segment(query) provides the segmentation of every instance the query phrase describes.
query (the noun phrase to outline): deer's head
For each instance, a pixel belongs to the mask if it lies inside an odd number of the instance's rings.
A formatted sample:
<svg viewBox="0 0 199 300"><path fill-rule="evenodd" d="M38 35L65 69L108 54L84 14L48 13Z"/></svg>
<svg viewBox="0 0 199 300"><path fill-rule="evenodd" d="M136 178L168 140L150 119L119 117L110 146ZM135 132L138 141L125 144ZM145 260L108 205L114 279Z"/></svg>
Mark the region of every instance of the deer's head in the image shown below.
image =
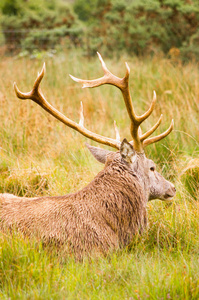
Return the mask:
<svg viewBox="0 0 199 300"><path fill-rule="evenodd" d="M150 136L159 126L162 120L162 115L153 127L143 134L141 133L140 126L152 113L156 100L156 92L153 93L153 100L148 110L141 116L136 115L129 90L129 80L130 68L126 62L126 74L122 79L112 74L107 68L100 54L98 54L104 72L104 76L98 79L92 80L82 80L70 75L73 80L82 84L84 88L90 88L97 87L104 84L108 84L116 86L121 90L131 124L130 129L132 139L129 143L125 138L121 143L119 132L115 122L114 124L116 135L116 139L109 138L92 132L84 127L83 106L81 102L80 119L79 123L76 123L65 116L49 104L40 90L40 84L45 72L45 63L42 70L38 75L31 92L25 93L20 92L15 83L14 85L15 91L19 99L31 99L52 115L62 122L66 125L72 128L88 138L102 144L115 148L120 151L114 153L111 159L118 159L129 167L129 170L134 172L143 188L146 196L146 200L160 199L163 200L170 200L175 194L175 187L161 175L156 170L154 162L146 157L144 153L144 148L151 144L159 141L167 136L173 130L173 119L170 126L164 133L151 138ZM111 152L97 147L87 146L96 159L105 164Z"/></svg>
<svg viewBox="0 0 199 300"><path fill-rule="evenodd" d="M120 161L128 167L137 177L144 190L145 197L147 202L154 199L166 200L170 200L175 196L176 190L173 184L165 179L161 174L156 171L156 166L154 162L150 159L146 158L145 154L143 153L136 152L131 144L125 139L121 142L120 151L114 152L103 149L85 144L94 157L100 162L104 164L108 163L116 159Z"/></svg>

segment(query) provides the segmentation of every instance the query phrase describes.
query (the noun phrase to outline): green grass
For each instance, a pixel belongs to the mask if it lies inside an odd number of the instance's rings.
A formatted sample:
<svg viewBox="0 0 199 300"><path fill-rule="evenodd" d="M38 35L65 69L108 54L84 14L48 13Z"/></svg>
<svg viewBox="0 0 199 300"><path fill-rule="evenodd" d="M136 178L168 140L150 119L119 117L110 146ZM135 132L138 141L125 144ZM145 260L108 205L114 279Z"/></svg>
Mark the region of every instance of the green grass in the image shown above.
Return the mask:
<svg viewBox="0 0 199 300"><path fill-rule="evenodd" d="M151 299L199 299L199 293L199 180L199 101L199 78L198 65L191 63L187 65L173 64L168 60L162 59L141 60L129 57L122 57L119 61L115 59L105 59L107 65L114 74L122 77L125 73L124 61L127 61L131 69L130 80L130 87L136 112L140 114L149 107L153 89L157 94L157 103L154 112L143 125L143 131L149 129L163 112L163 121L157 134L166 129L174 117L175 130L164 140L146 149L147 156L154 160L165 177L173 182L177 189L177 195L172 203L164 203L158 200L148 203L148 227L142 235L136 238L128 248L118 252L110 253L105 257L94 257L86 258L81 262L76 262L73 257L65 255L55 248L43 248L38 241L25 239L17 233L12 235L0 233L0 299ZM87 140L54 119L33 102L17 100L12 87L14 80L22 91L30 90L38 72L42 67L43 61L35 60L2 58L0 62L0 101L1 105L0 116L1 123L0 132L0 192L9 192L22 196L59 195L76 191L88 184L102 168L89 154L84 145ZM68 74L89 79L102 76L101 66L97 57L89 61L73 52L46 60L46 73L42 83L42 90L49 102L70 118L78 122L79 116L80 101L83 101L86 127L100 134L114 137L114 120L116 120L121 136L130 139L129 122L120 91L111 86L103 86L92 90L83 89L69 78Z"/></svg>

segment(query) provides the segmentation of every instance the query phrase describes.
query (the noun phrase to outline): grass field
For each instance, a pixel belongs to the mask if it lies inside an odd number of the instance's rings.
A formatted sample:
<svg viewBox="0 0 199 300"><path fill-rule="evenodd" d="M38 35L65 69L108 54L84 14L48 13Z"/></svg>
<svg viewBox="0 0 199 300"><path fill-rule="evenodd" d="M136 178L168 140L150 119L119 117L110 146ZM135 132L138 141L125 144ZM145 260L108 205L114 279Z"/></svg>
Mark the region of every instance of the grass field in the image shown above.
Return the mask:
<svg viewBox="0 0 199 300"><path fill-rule="evenodd" d="M175 184L178 192L172 203L164 203L158 200L148 203L148 227L142 236L135 238L129 248L118 252L110 253L107 257L87 258L82 262L76 262L72 257L64 256L56 249L44 249L37 241L25 239L18 234L8 235L0 233L0 299L152 299L199 299L199 147L199 77L198 64L192 63L184 66L162 58L141 60L130 57L123 57L118 60L105 59L107 65L114 74L121 77L125 74L124 62L127 61L131 69L130 86L136 112L141 115L149 106L154 89L157 94L157 105L152 115L142 126L143 131L149 129L163 112L163 121L158 132L164 131L174 117L175 129L167 138L156 144L148 147L145 153L157 163L157 168L164 176ZM60 195L76 191L85 186L104 167L90 156L84 145L87 139L60 123L34 103L17 99L13 90L13 82L16 81L19 88L25 92L30 90L37 75L43 64L43 60L0 58L0 118L1 122L0 133L0 192L7 192L22 196ZM116 120L122 137L130 138L129 122L120 91L113 86L104 86L94 89L81 89L80 85L72 81L68 75L90 79L102 76L101 65L96 57L89 61L76 53L72 52L52 58L46 58L46 73L42 83L42 90L48 101L71 119L78 121L80 102L83 101L86 127L102 135L114 137L114 120Z"/></svg>

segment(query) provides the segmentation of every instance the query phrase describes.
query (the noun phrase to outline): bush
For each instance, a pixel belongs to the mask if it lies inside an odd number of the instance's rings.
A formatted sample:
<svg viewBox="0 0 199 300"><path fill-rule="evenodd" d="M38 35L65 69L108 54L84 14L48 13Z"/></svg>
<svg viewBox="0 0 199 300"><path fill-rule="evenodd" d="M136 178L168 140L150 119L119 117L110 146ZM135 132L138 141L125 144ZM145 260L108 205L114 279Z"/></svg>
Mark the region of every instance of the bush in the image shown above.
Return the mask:
<svg viewBox="0 0 199 300"><path fill-rule="evenodd" d="M21 0L2 0L0 6L2 13L1 24L5 37L5 42L9 50L14 51L20 49L32 51L36 49L52 49L58 44L62 44L63 37L68 39L68 46L71 44L80 47L87 56L92 56L96 51L100 51L107 55L115 54L120 56L124 51L131 55L155 55L159 52L169 55L174 51L170 49L177 49L179 59L186 61L192 59L198 59L199 55L199 8L196 0L191 1L183 0L136 0L132 1L126 0L76 0L69 4L63 0L31 0L27 1Z"/></svg>
<svg viewBox="0 0 199 300"><path fill-rule="evenodd" d="M67 3L61 1L33 0L25 2L21 0L10 0L4 2L2 5L2 11L3 15L1 23L5 36L5 40L8 50L15 51L18 49L26 49L32 51L35 49L45 49L54 48L56 44L60 43L63 37L73 38L75 42L75 36L71 30L76 21L75 17Z"/></svg>
<svg viewBox="0 0 199 300"><path fill-rule="evenodd" d="M175 48L179 49L182 58L198 57L199 47L199 38L197 29L199 25L199 8L196 1L189 2L180 0L136 0L132 1L124 0L114 0L92 1L92 6L87 5L90 3L81 0L76 0L74 6L75 11L80 19L87 25L87 44L85 49L89 50L91 54L101 48L108 53L113 52L122 53L124 50L130 54L142 55L149 54L155 54L159 51L167 54L171 48Z"/></svg>

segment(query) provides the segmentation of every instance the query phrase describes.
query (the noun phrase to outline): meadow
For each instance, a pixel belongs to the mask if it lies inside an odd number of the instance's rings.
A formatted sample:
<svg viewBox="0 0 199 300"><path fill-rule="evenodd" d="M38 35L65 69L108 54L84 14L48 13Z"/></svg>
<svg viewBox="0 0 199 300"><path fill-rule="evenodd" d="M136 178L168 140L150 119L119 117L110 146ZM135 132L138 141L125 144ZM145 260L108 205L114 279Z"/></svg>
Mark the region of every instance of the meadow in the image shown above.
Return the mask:
<svg viewBox="0 0 199 300"><path fill-rule="evenodd" d="M142 126L143 131L149 129L163 112L163 121L156 134L167 129L172 119L174 119L174 130L167 138L146 148L146 155L156 162L158 171L176 185L177 193L172 202L152 201L148 203L148 227L142 235L136 237L128 248L111 253L104 257L89 257L78 263L72 256L64 256L57 248L45 249L38 241L26 239L16 232L12 235L0 233L0 299L165 299L199 299L199 87L199 75L198 64L193 62L185 65L160 57L149 59L141 59L134 57L124 56L119 59L115 58L104 58L108 68L117 76L122 77L125 73L125 60L131 68L130 79L130 89L136 113L141 114L149 107L154 89L157 94L157 103L153 113ZM14 80L23 93L29 91L45 59L46 65L46 73L41 85L42 90L48 101L69 118L79 121L80 101L84 104L85 126L95 132L111 137L115 137L114 120L116 120L121 136L130 139L129 121L120 90L108 85L92 89L81 89L81 85L72 81L68 74L87 79L99 78L103 73L97 56L89 60L78 53L72 52L39 59L19 58L0 58L0 65L0 191L22 196L61 195L79 190L89 183L103 167L89 153L85 146L86 138L68 128L41 109L38 105L28 100L24 101L18 99L13 90Z"/></svg>

